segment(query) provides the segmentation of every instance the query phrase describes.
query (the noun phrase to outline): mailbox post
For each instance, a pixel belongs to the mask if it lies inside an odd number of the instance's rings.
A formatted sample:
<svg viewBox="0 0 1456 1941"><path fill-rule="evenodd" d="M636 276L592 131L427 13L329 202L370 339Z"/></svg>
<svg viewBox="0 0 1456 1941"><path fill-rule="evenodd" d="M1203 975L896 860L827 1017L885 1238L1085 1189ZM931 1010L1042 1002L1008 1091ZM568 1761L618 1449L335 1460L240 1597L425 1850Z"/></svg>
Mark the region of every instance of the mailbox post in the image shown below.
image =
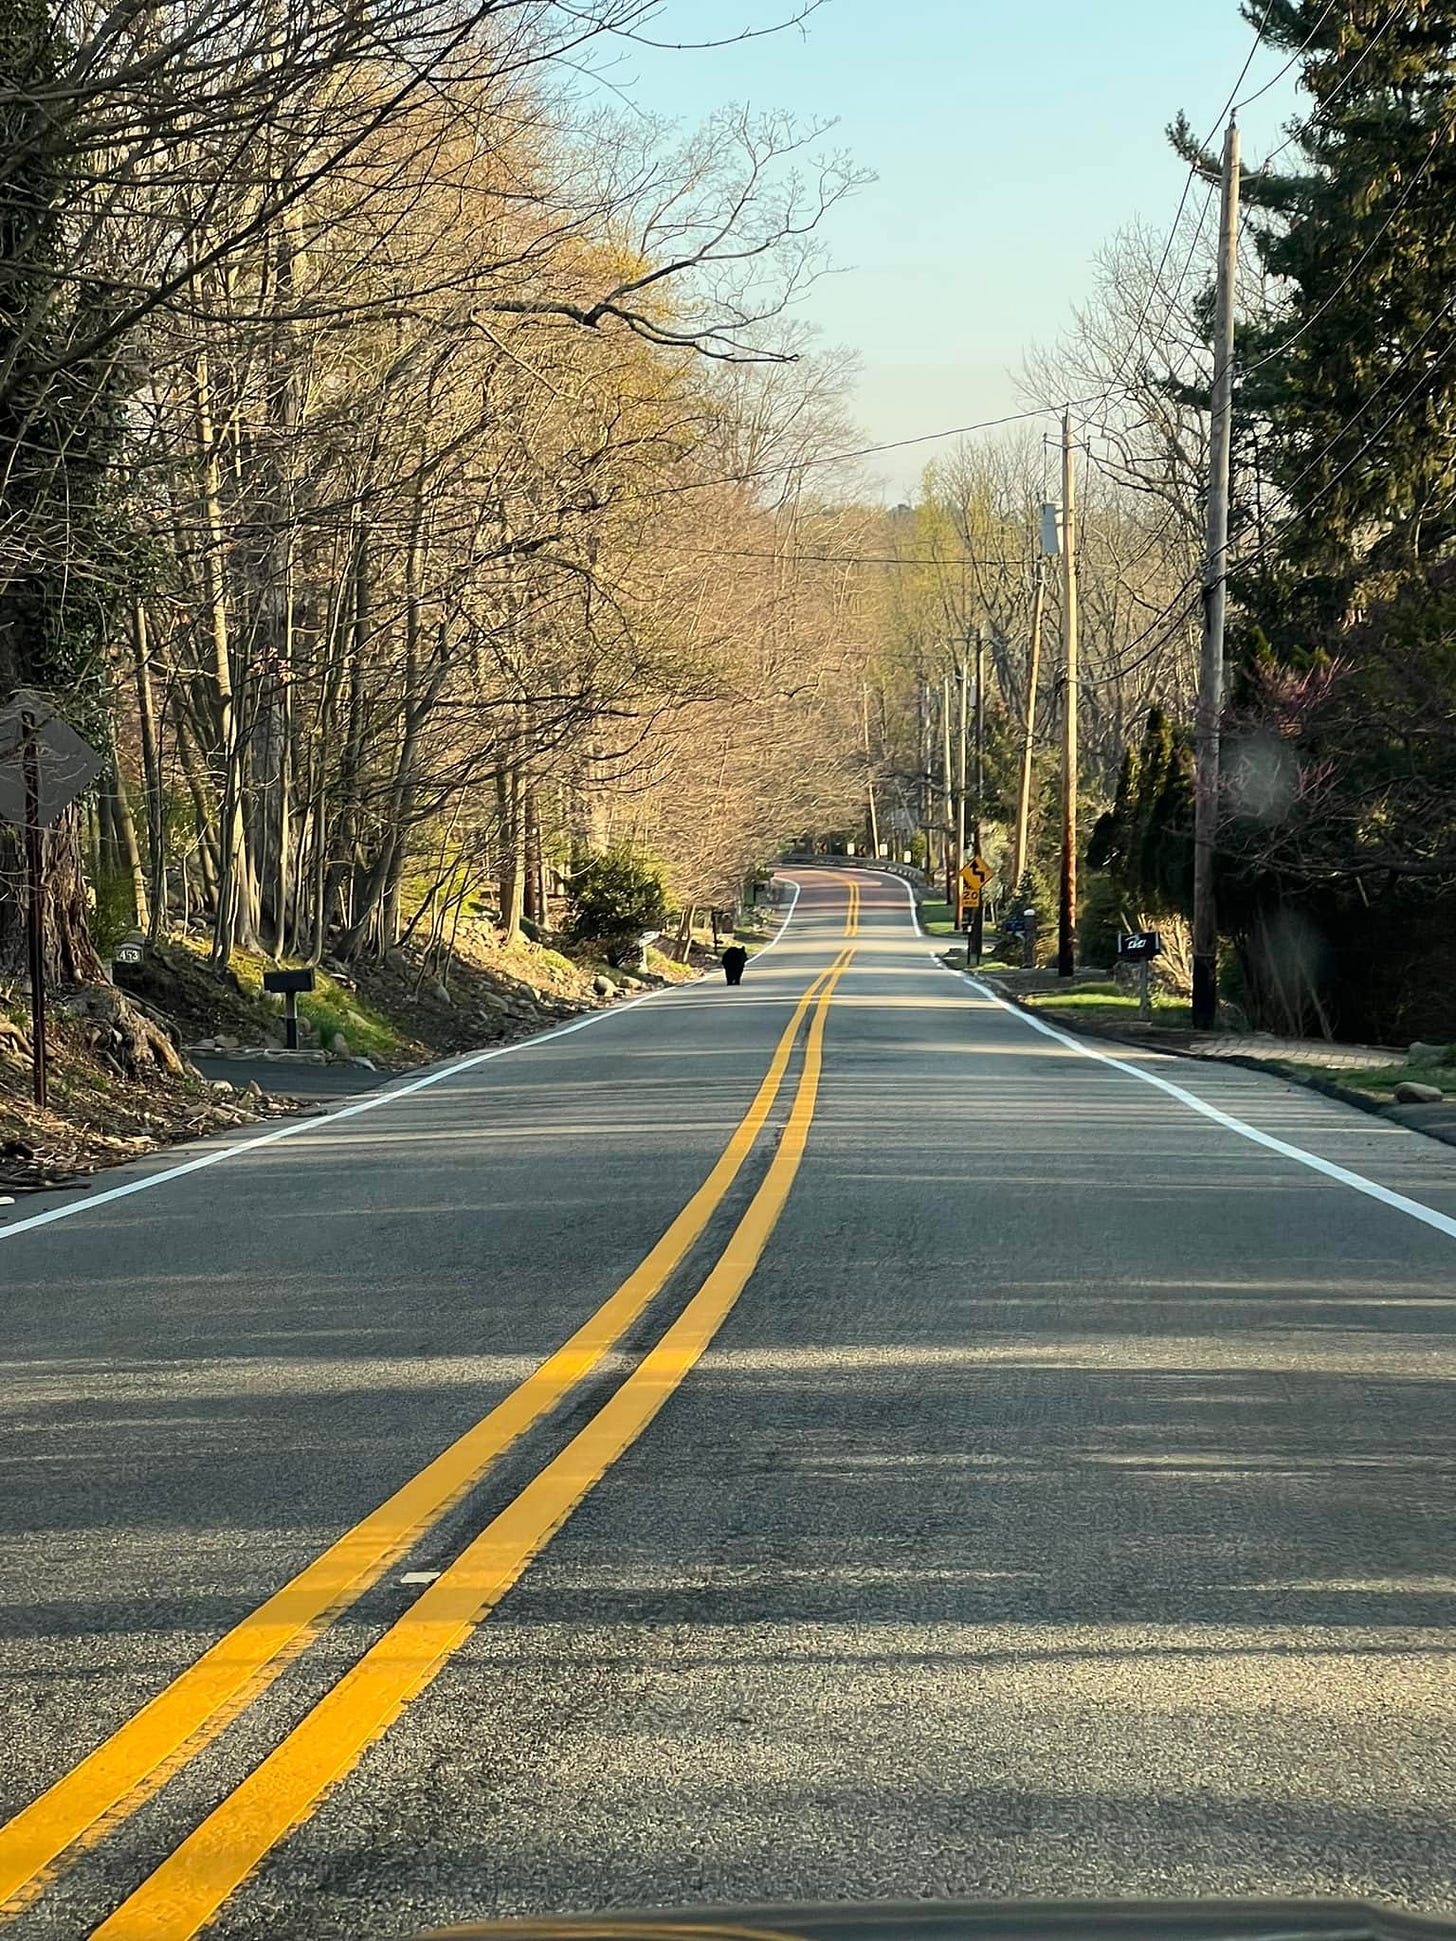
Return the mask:
<svg viewBox="0 0 1456 1941"><path fill-rule="evenodd" d="M1156 931L1145 931L1137 933L1123 934L1118 938L1118 957L1125 961L1136 961L1139 967L1139 1019L1143 1022L1151 1022L1151 1000L1150 977L1152 960L1162 953L1161 934Z"/></svg>
<svg viewBox="0 0 1456 1941"><path fill-rule="evenodd" d="M295 1051L299 1049L299 1030L297 1001L298 993L312 991L315 986L315 973L312 967L265 972L262 980L265 991L282 994L284 998L285 1045L288 1050Z"/></svg>

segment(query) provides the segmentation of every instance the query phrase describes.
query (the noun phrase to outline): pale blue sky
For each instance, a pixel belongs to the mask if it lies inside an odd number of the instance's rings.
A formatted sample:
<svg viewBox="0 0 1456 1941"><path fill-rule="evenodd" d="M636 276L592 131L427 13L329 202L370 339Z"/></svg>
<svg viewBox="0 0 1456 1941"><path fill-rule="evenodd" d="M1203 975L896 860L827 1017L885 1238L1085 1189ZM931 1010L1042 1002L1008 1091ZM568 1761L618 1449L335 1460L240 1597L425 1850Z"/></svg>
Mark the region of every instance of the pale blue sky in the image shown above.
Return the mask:
<svg viewBox="0 0 1456 1941"><path fill-rule="evenodd" d="M817 287L802 311L833 341L856 349L864 366L855 411L871 441L905 438L1017 408L1014 372L1031 343L1052 337L1090 285L1092 256L1115 230L1139 217L1162 228L1172 222L1185 174L1163 137L1166 124L1181 107L1203 132L1214 122L1254 42L1232 0L829 0L802 29L729 48L689 53L624 48L607 69L613 82L646 109L692 122L728 101L838 121L833 138L879 179L833 213L825 235L840 272ZM780 0L677 0L660 17L661 37L705 37L783 16ZM1296 98L1288 79L1243 115L1248 160L1272 145ZM930 448L877 461L892 497L914 480ZM1275 74L1283 61L1262 49L1243 87L1249 93Z"/></svg>

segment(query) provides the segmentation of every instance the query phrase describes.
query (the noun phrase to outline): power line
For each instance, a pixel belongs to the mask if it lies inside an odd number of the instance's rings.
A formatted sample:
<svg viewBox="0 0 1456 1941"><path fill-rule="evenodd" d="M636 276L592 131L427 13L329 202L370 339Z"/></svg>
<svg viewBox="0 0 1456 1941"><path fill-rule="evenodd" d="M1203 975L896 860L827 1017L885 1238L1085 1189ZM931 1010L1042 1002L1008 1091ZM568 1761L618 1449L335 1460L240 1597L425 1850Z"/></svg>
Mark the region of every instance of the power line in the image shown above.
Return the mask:
<svg viewBox="0 0 1456 1941"><path fill-rule="evenodd" d="M1200 171L1195 160L1188 167L1182 191L1164 249L1151 283L1148 295L1130 338L1096 408L1103 408L1120 382L1128 361L1134 353L1153 306L1172 252L1195 178ZM1268 0L1243 66L1201 147L1205 147L1223 124L1225 116L1231 111L1262 43L1264 31L1274 10L1275 0ZM1168 303L1160 330L1165 327L1180 294L1194 256L1208 206L1207 201L1182 271Z"/></svg>
<svg viewBox="0 0 1456 1941"><path fill-rule="evenodd" d="M1389 13L1351 65L1345 75L1305 120L1297 124L1279 147L1266 156L1258 172L1265 172L1271 163L1312 130L1321 117L1352 82L1359 69L1405 9L1405 0L1396 0ZM1296 59L1306 51L1313 38L1312 33L1298 52Z"/></svg>
<svg viewBox="0 0 1456 1941"><path fill-rule="evenodd" d="M677 496L684 491L742 484L797 472L808 472L884 453L947 440L1030 420L1057 416L1061 408L1041 406L1007 414L998 417L897 440L881 442L841 452L785 461L776 465L763 466L656 488L642 497ZM1073 409L1081 409L1094 402L1089 397L1073 401Z"/></svg>
<svg viewBox="0 0 1456 1941"><path fill-rule="evenodd" d="M1280 356L1328 311L1390 229L1434 159L1442 139L1456 129L1456 110L1444 126L1433 136L1428 153L1380 231L1318 311L1301 325L1300 329L1243 373L1245 377ZM1421 388L1434 366L1428 368L1418 381L1351 458L1324 484L1313 498L1239 564L1245 568L1259 560L1296 523L1310 514L1379 438ZM1323 448L1291 482L1291 489L1318 467L1350 429L1355 426L1446 317L1456 308L1455 298L1408 349L1359 408L1331 436ZM1336 99L1350 86L1362 64L1373 52L1403 10L1398 0L1334 89L1270 156L1266 157L1259 172L1267 171L1270 162L1314 128ZM1187 618L1188 597L1199 589L1201 575L1187 579L1165 606L1161 614L1129 644L1128 652L1134 651L1169 619L1169 623L1137 662L1123 664L1118 676L1132 671L1153 657ZM1268 91L1307 51L1324 22L1334 10L1333 4L1326 6L1302 44L1267 85L1236 105L1241 108ZM1107 392L1109 396L1131 351L1130 345ZM1189 180L1185 185L1184 198L1179 207L1180 218L1194 170L1190 168ZM1151 305L1145 307L1137 327L1140 331ZM1261 23L1260 34L1273 9L1269 6ZM1453 346L1440 353L1439 364ZM1244 70L1246 75L1253 55Z"/></svg>
<svg viewBox="0 0 1456 1941"><path fill-rule="evenodd" d="M912 555L886 555L807 553L791 548L775 549L757 549L669 547L662 549L676 556L767 560L787 564L824 564L887 567L964 567L966 562L962 559L916 557ZM979 567L1022 570L1028 568L1028 558L989 558L972 554L970 562Z"/></svg>
<svg viewBox="0 0 1456 1941"><path fill-rule="evenodd" d="M1235 102L1232 111L1236 114L1271 91L1298 62L1308 50L1318 32L1335 9L1336 0L1329 0L1305 39L1273 77L1257 90ZM1264 25L1268 20L1270 13L1266 13ZM1262 39L1262 25L1259 33Z"/></svg>
<svg viewBox="0 0 1456 1941"><path fill-rule="evenodd" d="M1350 285L1397 220L1434 161L1444 140L1456 129L1456 106L1443 126L1433 133L1426 156L1411 177L1397 203L1378 232L1366 246L1359 257L1319 307L1281 343L1247 368L1242 374L1246 378L1280 357L1326 315Z"/></svg>
<svg viewBox="0 0 1456 1941"><path fill-rule="evenodd" d="M1401 0L1397 0L1390 12L1341 80L1321 104L1292 131L1281 146L1264 159L1256 173L1265 173L1273 160L1314 127L1336 98L1352 83L1359 68L1379 44L1402 10ZM1272 4L1267 7L1256 36L1256 40L1224 111L1236 113L1271 90L1307 52L1323 24L1335 10L1335 0L1330 0L1301 44L1271 80L1252 94L1235 100L1238 88L1248 72L1273 9ZM1197 168L1197 163L1190 165L1168 242L1152 282L1149 297L1135 326L1133 335L1099 403L1099 409L1106 404L1120 381L1146 323L1182 217ZM1196 253L1213 199L1214 185L1210 182L1207 196L1182 269L1174 283L1158 329L1160 334L1165 329L1180 296ZM1250 369L1255 370L1287 348L1286 344ZM1246 209L1240 227L1247 228L1252 220L1252 209ZM1399 206L1389 219L1393 222L1399 211ZM1407 197L1415 186L1414 182L1407 188ZM1316 319L1310 319L1305 328Z"/></svg>
<svg viewBox="0 0 1456 1941"><path fill-rule="evenodd" d="M1362 444L1307 502L1266 539L1236 563L1242 571L1257 563L1293 528L1309 517L1402 413L1436 369L1456 350L1456 339L1451 340ZM1456 297L1452 298L1355 412L1338 427L1323 446L1290 483L1290 489L1302 482L1332 453L1346 433L1355 427L1443 321L1456 313ZM1199 577L1189 576L1157 617L1123 651L1132 653L1171 615L1171 621L1139 661L1124 665L1118 676L1133 671L1152 657L1187 618L1186 606L1189 596L1199 589Z"/></svg>
<svg viewBox="0 0 1456 1941"><path fill-rule="evenodd" d="M1057 415L1050 407L1036 407L987 420L911 437L871 445L838 454L826 459L808 461L812 466L847 461L887 452L945 440L1036 418ZM805 465L805 461L794 461L768 471L798 470Z"/></svg>
<svg viewBox="0 0 1456 1941"><path fill-rule="evenodd" d="M1356 413L1341 426L1318 454L1290 482L1290 490L1304 480L1327 458L1346 431L1350 430L1388 387L1397 372L1414 357L1437 328L1456 312L1456 297L1453 297L1433 319L1422 334L1385 376ZM1424 368L1414 384L1366 441L1325 484L1310 503L1312 507L1341 481L1406 407L1456 347L1455 337ZM1265 541L1252 556L1258 558L1272 541ZM1303 517L1310 507L1305 507L1295 517Z"/></svg>

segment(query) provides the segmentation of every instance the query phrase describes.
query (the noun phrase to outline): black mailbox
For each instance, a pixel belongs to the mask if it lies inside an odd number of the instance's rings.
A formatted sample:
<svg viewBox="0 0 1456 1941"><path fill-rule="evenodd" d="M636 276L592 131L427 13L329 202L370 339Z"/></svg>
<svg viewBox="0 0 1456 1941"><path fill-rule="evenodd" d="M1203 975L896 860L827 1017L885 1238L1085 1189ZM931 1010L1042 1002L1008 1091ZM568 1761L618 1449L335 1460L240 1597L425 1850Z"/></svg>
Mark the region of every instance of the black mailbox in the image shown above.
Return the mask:
<svg viewBox="0 0 1456 1941"><path fill-rule="evenodd" d="M1160 933L1155 930L1121 935L1118 941L1118 956L1125 959L1150 959L1162 954L1162 942Z"/></svg>
<svg viewBox="0 0 1456 1941"><path fill-rule="evenodd" d="M298 993L312 991L315 986L315 971L310 967L268 971L263 974L263 986L266 991L282 994L285 1000L285 1048L295 1051L299 1049L299 1029L297 1007Z"/></svg>

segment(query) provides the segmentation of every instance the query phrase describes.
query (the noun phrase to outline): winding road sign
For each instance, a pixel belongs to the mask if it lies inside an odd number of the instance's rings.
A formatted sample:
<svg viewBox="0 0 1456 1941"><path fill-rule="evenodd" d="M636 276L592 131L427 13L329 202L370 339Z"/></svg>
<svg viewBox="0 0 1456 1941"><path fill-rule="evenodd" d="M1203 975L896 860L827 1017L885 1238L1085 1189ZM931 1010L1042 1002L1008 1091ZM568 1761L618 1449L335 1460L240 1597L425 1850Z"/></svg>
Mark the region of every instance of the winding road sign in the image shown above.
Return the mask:
<svg viewBox="0 0 1456 1941"><path fill-rule="evenodd" d="M50 827L69 804L97 778L103 766L102 757L60 717L51 701L22 689L15 694L0 713L0 818L23 828L33 823L28 807L27 748L34 751L33 773L28 779L34 790L33 827Z"/></svg>

